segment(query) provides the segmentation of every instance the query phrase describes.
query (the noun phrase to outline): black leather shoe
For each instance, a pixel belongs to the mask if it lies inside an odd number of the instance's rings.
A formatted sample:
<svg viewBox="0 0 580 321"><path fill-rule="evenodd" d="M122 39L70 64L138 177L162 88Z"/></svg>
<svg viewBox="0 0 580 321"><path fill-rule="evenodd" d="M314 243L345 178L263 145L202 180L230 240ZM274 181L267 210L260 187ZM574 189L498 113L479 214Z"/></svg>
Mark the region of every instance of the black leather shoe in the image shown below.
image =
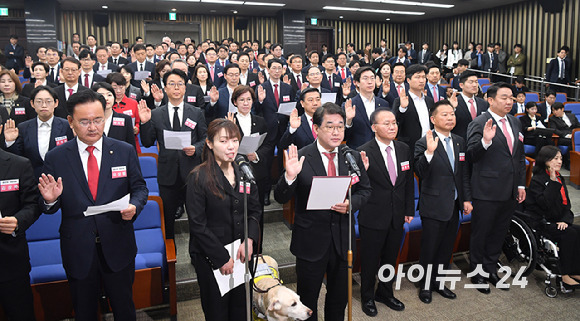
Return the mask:
<svg viewBox="0 0 580 321"><path fill-rule="evenodd" d="M362 311L368 316L372 317L376 316L378 312L375 303L372 299L367 301L360 307L362 307Z"/></svg>
<svg viewBox="0 0 580 321"><path fill-rule="evenodd" d="M269 192L268 195L267 193L264 197L264 205L267 206L271 205Z"/></svg>
<svg viewBox="0 0 580 321"><path fill-rule="evenodd" d="M497 285L500 281L500 277L496 274L498 273L490 273L489 277L488 278L488 282L493 285L497 288ZM504 283L501 288L498 289L502 290L507 291L509 290L509 285L505 283Z"/></svg>
<svg viewBox="0 0 580 321"><path fill-rule="evenodd" d="M419 292L419 298L422 302L427 304L431 303L432 299L432 292L431 290L427 290L421 289Z"/></svg>
<svg viewBox="0 0 580 321"><path fill-rule="evenodd" d="M396 311L402 311L405 309L405 305L400 301L394 297L386 298L378 296L375 296L375 301L376 301L380 302L386 305L390 308Z"/></svg>
<svg viewBox="0 0 580 321"><path fill-rule="evenodd" d="M176 212L175 214L175 218L176 220L182 217L185 211L184 208L184 206L182 205L178 207Z"/></svg>
<svg viewBox="0 0 580 321"><path fill-rule="evenodd" d="M472 277L471 282L473 283L471 284L485 286L487 287L483 288L477 288L478 291L484 294L488 294L490 293L490 289L488 284L487 283L483 278L479 277Z"/></svg>
<svg viewBox="0 0 580 321"><path fill-rule="evenodd" d="M439 289L438 287L433 291L435 291L445 298L450 299L454 299L456 298L456 294L446 287L443 287L443 289Z"/></svg>

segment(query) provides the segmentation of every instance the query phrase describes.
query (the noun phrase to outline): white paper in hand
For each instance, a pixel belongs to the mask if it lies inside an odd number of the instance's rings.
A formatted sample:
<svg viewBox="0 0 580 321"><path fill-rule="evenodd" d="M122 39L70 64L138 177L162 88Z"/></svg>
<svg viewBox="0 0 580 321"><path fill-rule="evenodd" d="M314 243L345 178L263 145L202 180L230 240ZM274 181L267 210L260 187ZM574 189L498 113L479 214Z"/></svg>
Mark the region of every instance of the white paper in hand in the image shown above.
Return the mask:
<svg viewBox="0 0 580 321"><path fill-rule="evenodd" d="M145 80L145 79L150 77L150 71L136 71L135 74L135 78L133 78L137 81Z"/></svg>
<svg viewBox="0 0 580 321"><path fill-rule="evenodd" d="M337 93L322 93L321 96L321 105L327 102L335 103L336 101L336 99Z"/></svg>
<svg viewBox="0 0 580 321"><path fill-rule="evenodd" d="M222 297L231 290L244 283L245 269L245 265L239 259L235 259L233 273L229 275L222 275L219 269L214 270L214 276L218 285L220 292ZM225 246L231 258L235 258L236 254L241 244L241 240L239 239Z"/></svg>
<svg viewBox="0 0 580 321"><path fill-rule="evenodd" d="M113 211L119 211L127 209L129 205L130 193L118 200L114 201L107 204L95 206L91 206L87 207L87 209L84 213L85 216L88 216L100 214Z"/></svg>
<svg viewBox="0 0 580 321"><path fill-rule="evenodd" d="M295 109L296 105L296 102L289 102L285 103L280 103L280 105L277 113L285 115L290 116L291 112Z"/></svg>
<svg viewBox="0 0 580 321"><path fill-rule="evenodd" d="M265 133L258 136L244 136L239 146L238 153L243 155L247 155L256 152L263 142L265 140L267 133Z"/></svg>
<svg viewBox="0 0 580 321"><path fill-rule="evenodd" d="M330 210L331 207L337 204L345 202L346 195L352 178L348 176L335 176L331 177L325 176L315 176L313 178L310 192L307 204L307 210Z"/></svg>
<svg viewBox="0 0 580 321"><path fill-rule="evenodd" d="M181 150L185 147L191 146L191 131L174 131L164 130L163 132L164 136L164 140L165 148L175 150Z"/></svg>

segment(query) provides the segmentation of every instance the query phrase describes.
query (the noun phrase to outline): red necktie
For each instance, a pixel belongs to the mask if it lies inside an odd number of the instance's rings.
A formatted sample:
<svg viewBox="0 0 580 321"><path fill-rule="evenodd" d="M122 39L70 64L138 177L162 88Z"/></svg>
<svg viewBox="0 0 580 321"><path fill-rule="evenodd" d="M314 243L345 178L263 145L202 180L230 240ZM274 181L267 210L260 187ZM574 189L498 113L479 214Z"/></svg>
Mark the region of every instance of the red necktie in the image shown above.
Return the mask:
<svg viewBox="0 0 580 321"><path fill-rule="evenodd" d="M470 107L470 112L472 119L472 120L476 118L477 114L476 109L473 103L474 103L474 101L473 99L469 99Z"/></svg>
<svg viewBox="0 0 580 321"><path fill-rule="evenodd" d="M344 68L341 68L341 77L343 81L344 81L346 77Z"/></svg>
<svg viewBox="0 0 580 321"><path fill-rule="evenodd" d="M89 86L90 88L89 83L89 78L88 80L89 75L87 74L85 74L84 81L84 86L88 88Z"/></svg>
<svg viewBox="0 0 580 321"><path fill-rule="evenodd" d="M89 155L87 165L88 182L89 188L93 197L93 200L96 200L97 195L99 175L99 171L97 162L96 158L93 153L95 146L89 146L85 149L89 152Z"/></svg>
<svg viewBox="0 0 580 321"><path fill-rule="evenodd" d="M328 77L330 89L332 89L332 75Z"/></svg>
<svg viewBox="0 0 580 321"><path fill-rule="evenodd" d="M105 70L106 66L104 65L102 65L102 70Z"/></svg>
<svg viewBox="0 0 580 321"><path fill-rule="evenodd" d="M67 89L67 90L69 93L69 97L67 98L71 99L70 98L73 94L73 89Z"/></svg>
<svg viewBox="0 0 580 321"><path fill-rule="evenodd" d="M210 73L212 81L213 83L214 79L214 67L212 66L210 66Z"/></svg>
<svg viewBox="0 0 580 321"><path fill-rule="evenodd" d="M401 92L401 88L402 86L401 85L397 85L397 92L400 97Z"/></svg>
<svg viewBox="0 0 580 321"><path fill-rule="evenodd" d="M499 120L502 124L502 130L507 141L508 147L511 155L513 152L513 144L511 136L507 128L506 124L506 120L507 119L503 118Z"/></svg>
<svg viewBox="0 0 580 321"><path fill-rule="evenodd" d="M276 102L277 107L279 107L280 102L279 101L279 97L278 84L274 84L274 94Z"/></svg>
<svg viewBox="0 0 580 321"><path fill-rule="evenodd" d="M329 162L328 165L327 176L336 176L336 168L333 160L335 156L335 153L331 153L323 152L323 154L327 157Z"/></svg>
<svg viewBox="0 0 580 321"><path fill-rule="evenodd" d="M297 75L296 77L297 83L297 87L298 85L299 90L301 90L302 85L300 77L300 75Z"/></svg>
<svg viewBox="0 0 580 321"><path fill-rule="evenodd" d="M258 58L258 52L256 51L254 52L255 58L256 62Z"/></svg>
<svg viewBox="0 0 580 321"><path fill-rule="evenodd" d="M437 91L438 91L436 86L433 86L433 93L434 101L437 102L439 101L438 95Z"/></svg>
<svg viewBox="0 0 580 321"><path fill-rule="evenodd" d="M315 140L317 139L317 135L315 131L313 125L315 124L312 124L311 128L312 134ZM312 122L312 119L311 120Z"/></svg>

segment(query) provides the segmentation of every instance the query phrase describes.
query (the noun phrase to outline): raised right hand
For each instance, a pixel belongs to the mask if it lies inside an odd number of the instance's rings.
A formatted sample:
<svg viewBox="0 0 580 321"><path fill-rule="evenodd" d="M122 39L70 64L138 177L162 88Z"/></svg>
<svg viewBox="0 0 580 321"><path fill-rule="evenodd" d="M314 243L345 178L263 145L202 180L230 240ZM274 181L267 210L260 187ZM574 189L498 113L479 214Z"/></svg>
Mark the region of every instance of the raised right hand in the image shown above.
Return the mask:
<svg viewBox="0 0 580 321"><path fill-rule="evenodd" d="M15 124L15 121L9 118L4 126L4 133L5 139L7 142L11 142L15 141L18 137L19 133L18 129Z"/></svg>
<svg viewBox="0 0 580 321"><path fill-rule="evenodd" d="M213 103L217 102L219 99L219 92L215 86L211 86L213 87L210 89L209 97L210 95L210 101Z"/></svg>
<svg viewBox="0 0 580 321"><path fill-rule="evenodd" d="M266 97L266 93L265 90L261 84L260 86L258 86L258 100L261 104L265 99Z"/></svg>
<svg viewBox="0 0 580 321"><path fill-rule="evenodd" d="M151 108L150 110L145 101L146 100L140 100L138 104L139 114L140 120L142 124L146 123L147 122L151 119Z"/></svg>
<svg viewBox="0 0 580 321"><path fill-rule="evenodd" d="M162 90L155 84L154 83L152 87L151 85L151 94L152 94L155 101L157 102L161 102L164 96L163 90Z"/></svg>
<svg viewBox="0 0 580 321"><path fill-rule="evenodd" d="M345 103L346 123L350 126L352 123L352 121L356 115L356 106L352 104L352 99L348 99Z"/></svg>
<svg viewBox="0 0 580 321"><path fill-rule="evenodd" d="M360 151L361 159L365 168L365 170L368 170L369 166L370 165L368 156L366 155L366 151Z"/></svg>
<svg viewBox="0 0 580 321"><path fill-rule="evenodd" d="M290 124L291 128L296 129L300 127L301 123L301 118L298 114L298 110L296 108L294 109L293 109L290 115Z"/></svg>
<svg viewBox="0 0 580 321"><path fill-rule="evenodd" d="M303 156L298 160L298 150L296 145L291 144L288 149L288 150L284 152L285 165L286 173L286 178L290 181L294 180L301 171L302 167L305 157Z"/></svg>
<svg viewBox="0 0 580 321"><path fill-rule="evenodd" d="M142 88L144 93L148 93L150 91L150 87L149 82L148 84L145 80L141 80L141 88Z"/></svg>
<svg viewBox="0 0 580 321"><path fill-rule="evenodd" d="M400 100L400 107L405 108L407 108L409 104L409 98L406 94L405 90L403 88L399 94Z"/></svg>
<svg viewBox="0 0 580 321"><path fill-rule="evenodd" d="M495 137L497 125L493 125L493 122L491 118L486 122L483 132L483 139L486 144L490 144L493 138Z"/></svg>
<svg viewBox="0 0 580 321"><path fill-rule="evenodd" d="M63 190L62 180L59 176L58 180L55 180L53 176L49 174L48 176L43 173L39 179L38 187L41 194L46 203L51 203L57 200L60 195L61 195Z"/></svg>
<svg viewBox="0 0 580 321"><path fill-rule="evenodd" d="M438 136L434 137L433 134L434 133L430 130L426 132L427 154L429 155L433 155L437 147L439 142L439 138Z"/></svg>

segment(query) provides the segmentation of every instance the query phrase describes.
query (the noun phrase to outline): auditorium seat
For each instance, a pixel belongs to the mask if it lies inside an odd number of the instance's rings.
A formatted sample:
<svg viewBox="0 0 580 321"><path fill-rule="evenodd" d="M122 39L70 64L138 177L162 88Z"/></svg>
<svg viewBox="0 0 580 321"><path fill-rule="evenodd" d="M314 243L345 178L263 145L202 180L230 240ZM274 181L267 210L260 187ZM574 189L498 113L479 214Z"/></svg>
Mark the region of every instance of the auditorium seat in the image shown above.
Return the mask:
<svg viewBox="0 0 580 321"><path fill-rule="evenodd" d="M525 103L532 102L538 102L540 101L539 94L534 92L526 92L526 96Z"/></svg>
<svg viewBox="0 0 580 321"><path fill-rule="evenodd" d="M564 103L568 101L566 93L558 92L556 95L556 102L559 102Z"/></svg>
<svg viewBox="0 0 580 321"><path fill-rule="evenodd" d="M158 151L157 143L156 141L153 145L149 147L145 147L141 141L140 132L137 136L141 150L141 154L146 154L151 153L156 154L160 153Z"/></svg>
<svg viewBox="0 0 580 321"><path fill-rule="evenodd" d="M489 87L493 86L490 84L485 84L481 86L482 93L484 93L485 94L489 88Z"/></svg>
<svg viewBox="0 0 580 321"><path fill-rule="evenodd" d="M488 78L478 78L478 84L481 86L488 84L491 84L491 80Z"/></svg>
<svg viewBox="0 0 580 321"><path fill-rule="evenodd" d="M580 119L580 103L576 102L567 102L563 103L565 111L568 111L574 114L575 114L576 117Z"/></svg>
<svg viewBox="0 0 580 321"><path fill-rule="evenodd" d="M139 160L143 177L147 185L149 191L149 195L159 196L159 189L157 179L157 163L158 155L151 153L139 153Z"/></svg>
<svg viewBox="0 0 580 321"><path fill-rule="evenodd" d="M60 245L60 239L59 228L61 221L61 211L59 210L54 214L50 215L42 214L39 218L26 232L26 237L28 242L31 267L30 278L32 284L66 280L66 274L62 264Z"/></svg>

